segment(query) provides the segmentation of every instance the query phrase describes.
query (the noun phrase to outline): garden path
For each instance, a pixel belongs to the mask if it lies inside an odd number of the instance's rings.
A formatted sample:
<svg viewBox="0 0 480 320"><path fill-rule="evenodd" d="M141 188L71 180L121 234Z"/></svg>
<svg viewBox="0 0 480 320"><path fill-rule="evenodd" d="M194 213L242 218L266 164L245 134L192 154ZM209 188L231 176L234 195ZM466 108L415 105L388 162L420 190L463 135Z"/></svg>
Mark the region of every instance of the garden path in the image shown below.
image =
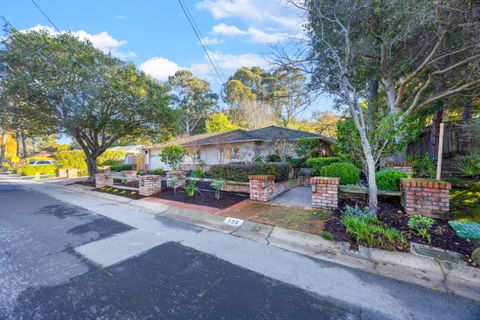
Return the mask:
<svg viewBox="0 0 480 320"><path fill-rule="evenodd" d="M298 186L286 192L271 200L270 203L274 204L292 206L301 207L305 207L312 208L312 192L310 187Z"/></svg>

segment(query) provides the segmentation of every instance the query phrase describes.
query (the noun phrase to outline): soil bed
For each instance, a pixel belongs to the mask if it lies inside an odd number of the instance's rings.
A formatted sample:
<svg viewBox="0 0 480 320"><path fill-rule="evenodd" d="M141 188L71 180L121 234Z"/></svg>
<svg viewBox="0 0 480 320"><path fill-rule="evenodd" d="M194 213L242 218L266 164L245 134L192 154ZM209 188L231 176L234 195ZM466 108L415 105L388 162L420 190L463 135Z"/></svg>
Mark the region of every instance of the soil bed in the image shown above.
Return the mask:
<svg viewBox="0 0 480 320"><path fill-rule="evenodd" d="M114 179L113 183L115 186L124 187L128 187L139 188L139 181L134 181L122 182L122 180L118 179Z"/></svg>
<svg viewBox="0 0 480 320"><path fill-rule="evenodd" d="M399 203L386 198L379 201L379 211L377 215L378 219L385 223L387 226L392 227L402 232L409 242L414 242L442 249L453 251L463 254L467 260L474 248L473 243L469 240L457 237L452 228L448 225L447 221L441 220L435 220L435 224L430 228L429 233L432 239L431 243L409 228L407 224L410 216L405 213ZM335 241L347 241L351 243L353 247L356 247L356 240L348 234L341 222L341 210L337 209L333 217L325 223L325 230L332 233ZM355 206L355 201L342 200L339 204L339 208L344 208L345 205ZM359 206L366 207L366 202L357 202Z"/></svg>
<svg viewBox="0 0 480 320"><path fill-rule="evenodd" d="M139 191L128 190L120 188L114 187L104 187L100 188L92 189L95 191L120 196L136 200L144 198L145 197L141 195L137 192Z"/></svg>
<svg viewBox="0 0 480 320"><path fill-rule="evenodd" d="M248 195L239 193L227 192L222 191L221 196L219 200L216 199L213 191L197 191L193 197L188 196L183 189L178 188L176 192L169 188L168 189L158 194L154 195L154 197L167 200L177 201L186 203L212 207L220 209L224 209L236 204L247 199L248 199Z"/></svg>

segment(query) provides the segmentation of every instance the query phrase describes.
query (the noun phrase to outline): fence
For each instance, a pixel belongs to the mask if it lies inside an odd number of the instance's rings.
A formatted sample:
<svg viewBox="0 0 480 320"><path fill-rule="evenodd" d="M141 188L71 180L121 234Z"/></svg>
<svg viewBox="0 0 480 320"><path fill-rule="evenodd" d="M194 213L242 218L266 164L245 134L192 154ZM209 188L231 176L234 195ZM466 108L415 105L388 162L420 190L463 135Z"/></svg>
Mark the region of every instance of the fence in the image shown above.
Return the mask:
<svg viewBox="0 0 480 320"><path fill-rule="evenodd" d="M451 157L457 155L466 154L470 152L473 144L472 138L466 133L468 132L461 123L451 122L445 124L444 131L443 157ZM422 157L429 153L431 126L426 131L421 134L418 138L407 146L407 154L409 155Z"/></svg>

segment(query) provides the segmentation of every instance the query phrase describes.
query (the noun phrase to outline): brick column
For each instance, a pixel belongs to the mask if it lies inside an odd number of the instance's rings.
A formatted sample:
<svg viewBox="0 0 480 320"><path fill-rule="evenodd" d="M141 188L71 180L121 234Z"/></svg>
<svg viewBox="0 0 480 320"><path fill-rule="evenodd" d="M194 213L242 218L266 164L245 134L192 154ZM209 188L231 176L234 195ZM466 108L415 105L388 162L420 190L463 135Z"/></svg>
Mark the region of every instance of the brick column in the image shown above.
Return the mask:
<svg viewBox="0 0 480 320"><path fill-rule="evenodd" d="M67 176L67 169L63 168L58 168L57 171L57 177L64 178L68 177Z"/></svg>
<svg viewBox="0 0 480 320"><path fill-rule="evenodd" d="M249 179L250 199L253 200L262 201L266 202L272 199L275 195L275 176L271 175L253 175L248 177Z"/></svg>
<svg viewBox="0 0 480 320"><path fill-rule="evenodd" d="M338 188L340 180L339 178L323 177L313 177L309 180L312 185L312 206L318 208L328 209L333 210L338 208L339 193Z"/></svg>
<svg viewBox="0 0 480 320"><path fill-rule="evenodd" d="M412 164L404 162L386 162L385 164L386 168L394 169L408 174L410 175L414 175L413 174Z"/></svg>
<svg viewBox="0 0 480 320"><path fill-rule="evenodd" d="M401 179L401 189L402 193L401 202L407 214L420 214L440 219L448 219L449 207L449 192L452 184L438 180L426 179Z"/></svg>
<svg viewBox="0 0 480 320"><path fill-rule="evenodd" d="M76 169L67 169L67 177L70 178L76 178L77 176L78 170Z"/></svg>
<svg viewBox="0 0 480 320"><path fill-rule="evenodd" d="M145 196L150 196L161 192L162 190L162 176L160 175L140 175L139 178L139 194Z"/></svg>
<svg viewBox="0 0 480 320"><path fill-rule="evenodd" d="M108 174L104 173L96 173L95 176L95 186L96 188L100 188L108 185Z"/></svg>

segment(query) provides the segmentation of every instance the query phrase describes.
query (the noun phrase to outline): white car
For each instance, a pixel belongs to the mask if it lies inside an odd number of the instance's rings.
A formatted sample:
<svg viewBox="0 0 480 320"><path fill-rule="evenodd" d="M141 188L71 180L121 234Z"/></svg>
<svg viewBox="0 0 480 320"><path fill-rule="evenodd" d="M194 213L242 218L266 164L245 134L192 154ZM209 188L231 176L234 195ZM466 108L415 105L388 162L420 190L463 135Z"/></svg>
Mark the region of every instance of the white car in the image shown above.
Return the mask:
<svg viewBox="0 0 480 320"><path fill-rule="evenodd" d="M29 161L28 165L55 165L56 163L56 161L52 160L32 160L30 161Z"/></svg>

